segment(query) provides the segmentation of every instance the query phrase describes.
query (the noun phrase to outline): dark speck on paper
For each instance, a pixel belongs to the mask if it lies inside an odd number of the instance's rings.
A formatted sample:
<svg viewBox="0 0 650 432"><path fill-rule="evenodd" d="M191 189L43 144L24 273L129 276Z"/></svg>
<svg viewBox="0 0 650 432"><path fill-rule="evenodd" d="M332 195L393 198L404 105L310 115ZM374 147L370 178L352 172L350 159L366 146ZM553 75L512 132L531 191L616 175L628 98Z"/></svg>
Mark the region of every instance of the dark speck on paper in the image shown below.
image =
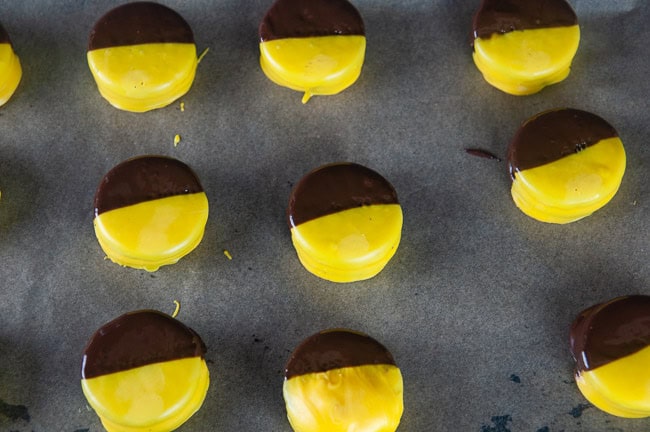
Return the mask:
<svg viewBox="0 0 650 432"><path fill-rule="evenodd" d="M509 415L502 416L494 416L490 419L495 426L483 425L481 428L480 432L511 432L507 424L512 421L512 417Z"/></svg>
<svg viewBox="0 0 650 432"><path fill-rule="evenodd" d="M541 428L536 431L537 432L549 432L549 427L547 426L545 426Z"/></svg>
<svg viewBox="0 0 650 432"><path fill-rule="evenodd" d="M31 420L29 415L27 407L23 405L12 405L0 400L0 414L12 420L17 420L21 419L27 421Z"/></svg>
<svg viewBox="0 0 650 432"><path fill-rule="evenodd" d="M591 408L591 404L579 404L579 405L573 408L569 413L572 417L577 418L581 417L583 411L589 408Z"/></svg>
<svg viewBox="0 0 650 432"><path fill-rule="evenodd" d="M520 377L514 374L511 374L510 376L510 380L513 382L518 384L522 382L521 381Z"/></svg>
<svg viewBox="0 0 650 432"><path fill-rule="evenodd" d="M83 429L78 429L72 432L88 432L91 430L87 428Z"/></svg>

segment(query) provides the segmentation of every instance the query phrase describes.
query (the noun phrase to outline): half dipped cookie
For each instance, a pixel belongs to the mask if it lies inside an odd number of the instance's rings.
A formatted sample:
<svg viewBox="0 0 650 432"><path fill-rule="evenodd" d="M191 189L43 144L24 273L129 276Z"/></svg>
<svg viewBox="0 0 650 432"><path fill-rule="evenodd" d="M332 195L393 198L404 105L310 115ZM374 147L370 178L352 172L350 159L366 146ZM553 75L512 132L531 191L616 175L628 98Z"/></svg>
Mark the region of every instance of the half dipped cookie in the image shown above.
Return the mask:
<svg viewBox="0 0 650 432"><path fill-rule="evenodd" d="M317 168L304 176L292 191L287 210L287 216L293 244L301 262L306 269L317 276L335 282L350 282L371 278L380 272L394 255L400 242L403 219L402 211L395 189L387 180L375 171L355 163L334 163Z"/></svg>
<svg viewBox="0 0 650 432"><path fill-rule="evenodd" d="M209 210L207 197L195 173L183 162L165 156L140 156L123 162L112 169L103 177L94 197L94 230L100 245L108 257L117 264L154 272L161 266L175 263L198 246L203 236Z"/></svg>
<svg viewBox="0 0 650 432"><path fill-rule="evenodd" d="M175 11L158 3L148 2L132 2L112 9L97 21L89 36L87 58L90 69L102 96L115 107L127 111L142 112L166 106L185 94L190 89L195 76L197 65L197 56L193 33L187 22Z"/></svg>
<svg viewBox="0 0 650 432"><path fill-rule="evenodd" d="M520 0L483 0L473 19L473 57L475 64L487 82L504 92L515 95L526 95L535 93L547 86L564 80L570 74L570 67L579 45L580 31L576 14L566 0L546 0L542 1Z"/></svg>
<svg viewBox="0 0 650 432"><path fill-rule="evenodd" d="M575 221L590 215L610 201L618 190L624 174L626 165L625 150L616 130L602 118L587 111L565 108L543 112L532 117L522 125L509 145L508 154L509 169L512 180L511 195L517 207L530 217L545 222L564 224Z"/></svg>
<svg viewBox="0 0 650 432"><path fill-rule="evenodd" d="M633 295L616 298L607 302L593 306L580 313L572 325L570 335L571 352L576 363L575 379L579 389L590 402L603 411L621 417L637 418L650 416L650 327L650 296Z"/></svg>
<svg viewBox="0 0 650 432"><path fill-rule="evenodd" d="M364 24L360 14L354 6L346 0L276 0L267 12L259 27L260 66L269 79L279 85L305 93L301 102L305 103L314 95L331 95L339 93L354 83L360 75L365 55L366 41Z"/></svg>
<svg viewBox="0 0 650 432"><path fill-rule="evenodd" d="M209 386L209 373L204 357L207 349L200 337L191 329L168 315L152 310L140 310L123 315L99 328L92 337L84 350L81 373L81 386L87 401L99 416L103 425L108 432L168 432L177 428L190 418L202 405Z"/></svg>
<svg viewBox="0 0 650 432"><path fill-rule="evenodd" d="M10 38L4 27L0 23L0 106L4 105L11 97L16 90L20 82L22 75L22 68L18 57L15 52Z"/></svg>
<svg viewBox="0 0 650 432"><path fill-rule="evenodd" d="M295 432L347 432L352 431L377 432L394 432L399 425L403 409L403 382L401 373L391 353L380 343L367 335L347 329L331 329L313 335L300 344L292 354L286 366L283 393L289 422Z"/></svg>

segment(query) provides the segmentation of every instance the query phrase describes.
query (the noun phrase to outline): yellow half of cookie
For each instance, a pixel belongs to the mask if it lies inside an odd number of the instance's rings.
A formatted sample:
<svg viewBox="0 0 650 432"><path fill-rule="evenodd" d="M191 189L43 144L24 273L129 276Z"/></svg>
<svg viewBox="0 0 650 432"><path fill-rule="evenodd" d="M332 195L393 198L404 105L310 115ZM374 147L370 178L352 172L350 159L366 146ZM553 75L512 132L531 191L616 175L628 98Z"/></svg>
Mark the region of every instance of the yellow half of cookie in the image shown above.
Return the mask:
<svg viewBox="0 0 650 432"><path fill-rule="evenodd" d="M119 109L136 112L142 112L168 105L183 95L190 89L196 73L197 64L196 45L188 43L151 43L104 48L88 51L87 56L89 66L102 96Z"/></svg>
<svg viewBox="0 0 650 432"><path fill-rule="evenodd" d="M381 204L360 207L346 210L320 217L291 228L293 243L301 262L307 270L320 277L335 282L351 282L370 278L380 272L392 257L396 251L400 241L403 218L400 204Z"/></svg>
<svg viewBox="0 0 650 432"><path fill-rule="evenodd" d="M109 258L117 264L152 271L157 270L160 266L174 263L194 249L202 239L208 216L208 201L204 192L180 195L144 202L112 210L102 213L94 219L94 227L97 238L102 248Z"/></svg>
<svg viewBox="0 0 650 432"><path fill-rule="evenodd" d="M577 385L585 397L601 410L620 417L637 418L650 416L650 360L650 347L646 347L640 351L589 371L582 371L576 377Z"/></svg>
<svg viewBox="0 0 650 432"><path fill-rule="evenodd" d="M403 411L403 383L400 369L392 365L364 365L329 370L324 372L312 373L293 377L284 381L283 392L289 421L295 432L347 432L352 431L375 432L394 432L398 427Z"/></svg>
<svg viewBox="0 0 650 432"><path fill-rule="evenodd" d="M97 413L108 432L168 432L180 426L201 407L209 385L209 373L205 361L200 356L156 363L88 379L82 379L81 383L84 394L92 407Z"/></svg>
<svg viewBox="0 0 650 432"><path fill-rule="evenodd" d="M564 27L555 27L514 31L503 34L495 34L488 38L477 38L474 42L474 61L477 67L482 73L486 81L495 87L507 93L515 95L526 95L536 93L544 87L564 80L569 74L572 61L578 48L580 37L580 30L578 25Z"/></svg>
<svg viewBox="0 0 650 432"><path fill-rule="evenodd" d="M561 224L575 221L591 214L609 202L618 190L626 167L626 157L622 142L618 137L603 140L579 152L541 166L516 172L511 189L512 198L517 206L526 214L540 221Z"/></svg>
<svg viewBox="0 0 650 432"><path fill-rule="evenodd" d="M11 44L7 43L0 43L0 106L5 104L13 94L17 88L22 76L22 68L18 57L15 53Z"/></svg>
<svg viewBox="0 0 650 432"><path fill-rule="evenodd" d="M260 63L263 71L269 79L279 85L305 93L301 102L306 103L312 95L332 95L340 92L354 83L359 77L365 56L366 40L365 36L355 35L335 35L331 36L305 37L301 38L284 38L267 41L260 43Z"/></svg>

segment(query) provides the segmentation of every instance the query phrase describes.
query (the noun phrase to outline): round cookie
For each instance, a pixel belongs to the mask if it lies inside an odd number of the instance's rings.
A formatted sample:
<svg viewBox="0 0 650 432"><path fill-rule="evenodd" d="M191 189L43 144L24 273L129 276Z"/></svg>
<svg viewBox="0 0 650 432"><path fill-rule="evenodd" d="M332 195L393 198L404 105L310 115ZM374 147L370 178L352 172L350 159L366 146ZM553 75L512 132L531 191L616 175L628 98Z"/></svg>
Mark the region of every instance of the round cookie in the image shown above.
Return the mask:
<svg viewBox="0 0 650 432"><path fill-rule="evenodd" d="M360 75L365 55L366 40L363 20L354 6L346 0L276 0L264 17L259 27L260 47L260 64L263 71L269 79L279 85L305 93L301 102L306 103L312 95L332 95L340 92L354 83Z"/></svg>
<svg viewBox="0 0 650 432"><path fill-rule="evenodd" d="M102 96L117 108L128 111L142 112L166 106L185 94L190 88L193 82L197 66L196 48L192 31L189 25L178 13L167 7L153 2L134 2L122 5L110 11L98 20L90 33L87 56L88 64Z"/></svg>
<svg viewBox="0 0 650 432"><path fill-rule="evenodd" d="M14 93L18 86L22 76L22 68L18 57L15 53L10 38L8 34L0 23L0 106L4 105L11 97Z"/></svg>
<svg viewBox="0 0 650 432"><path fill-rule="evenodd" d="M334 163L315 169L302 178L292 191L287 210L287 216L293 243L300 261L307 270L319 277L336 282L350 282L371 278L381 271L395 253L400 242L403 216L396 192L391 184L375 171L355 163Z"/></svg>
<svg viewBox="0 0 650 432"><path fill-rule="evenodd" d="M593 306L580 313L572 325L570 335L571 352L576 363L575 379L580 390L589 401L601 410L620 417L638 418L650 416L650 338L650 296L634 295L616 298L607 302Z"/></svg>
<svg viewBox="0 0 650 432"><path fill-rule="evenodd" d="M483 0L473 19L473 58L476 65L488 83L507 93L515 95L526 95L536 93L546 86L560 82L568 76L571 64L579 45L580 31L576 14L565 0L532 1L528 0Z"/></svg>
<svg viewBox="0 0 650 432"><path fill-rule="evenodd" d="M518 208L531 217L544 222L564 224L586 217L602 207L615 195L620 185L626 167L626 157L623 145L615 129L599 116L580 110L566 108L546 111L532 117L521 126L509 146L508 153L509 170L512 180L511 195Z"/></svg>
<svg viewBox="0 0 650 432"><path fill-rule="evenodd" d="M154 272L161 266L174 263L197 247L203 236L209 210L207 197L196 175L186 164L175 159L162 156L140 156L126 161L114 167L102 179L94 197L94 227L97 238L106 255L117 264Z"/></svg>
<svg viewBox="0 0 650 432"><path fill-rule="evenodd" d="M300 344L292 354L286 366L283 393L289 421L295 432L346 432L354 430L368 432L394 432L398 427L403 410L403 383L401 373L389 351L377 341L366 335L346 329L331 329L313 335Z"/></svg>
<svg viewBox="0 0 650 432"><path fill-rule="evenodd" d="M81 385L88 402L98 415L108 432L167 432L178 428L201 407L209 386L209 373L204 357L207 349L200 337L191 329L168 315L152 310L140 310L123 315L101 327L95 333L84 350L81 373Z"/></svg>

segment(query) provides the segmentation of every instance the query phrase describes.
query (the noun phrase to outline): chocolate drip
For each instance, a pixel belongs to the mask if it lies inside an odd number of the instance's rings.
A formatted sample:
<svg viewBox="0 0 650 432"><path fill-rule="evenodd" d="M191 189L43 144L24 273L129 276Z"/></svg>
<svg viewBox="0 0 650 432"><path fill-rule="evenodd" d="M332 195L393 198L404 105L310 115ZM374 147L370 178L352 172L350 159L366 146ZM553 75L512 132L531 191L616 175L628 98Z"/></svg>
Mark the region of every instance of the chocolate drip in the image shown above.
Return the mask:
<svg viewBox="0 0 650 432"><path fill-rule="evenodd" d="M333 329L321 332L310 337L300 344L290 357L285 370L285 379L307 374L321 372L346 367L369 365L396 365L391 353L381 344L369 336L346 329Z"/></svg>
<svg viewBox="0 0 650 432"><path fill-rule="evenodd" d="M111 10L97 21L89 36L88 50L151 43L194 43L193 33L188 23L175 11L160 4L149 2L128 3Z"/></svg>
<svg viewBox="0 0 650 432"><path fill-rule="evenodd" d="M635 295L616 298L606 303L593 306L580 313L571 327L570 336L571 352L577 364L577 371L583 371L592 370L635 353L650 346L650 296Z"/></svg>
<svg viewBox="0 0 650 432"><path fill-rule="evenodd" d="M89 342L84 352L81 374L82 378L87 379L122 371L150 364L192 357L204 357L206 348L200 337L191 329L170 316L154 310L142 310L125 314L110 322L98 329Z"/></svg>
<svg viewBox="0 0 650 432"><path fill-rule="evenodd" d="M161 156L141 156L126 161L116 166L104 176L97 190L94 200L95 216L108 211L143 202L172 196L202 192L203 188L194 172L185 164L175 159Z"/></svg>
<svg viewBox="0 0 650 432"><path fill-rule="evenodd" d="M577 24L577 16L569 4L564 0L483 0L473 20L473 30L474 38L488 38L495 34L501 34L519 30L572 26Z"/></svg>
<svg viewBox="0 0 650 432"><path fill-rule="evenodd" d="M509 146L508 153L509 170L512 177L518 172L550 163L583 150L589 146L597 144L601 140L618 136L616 130L602 118L594 114L574 109L557 109L541 113L527 120L520 128Z"/></svg>
<svg viewBox="0 0 650 432"><path fill-rule="evenodd" d="M277 39L300 37L311 37L335 35L365 35L363 20L355 7L346 0L276 0L264 17L259 28L259 34L261 42Z"/></svg>
<svg viewBox="0 0 650 432"><path fill-rule="evenodd" d="M11 44L11 41L8 34L0 22L0 43L6 43Z"/></svg>
<svg viewBox="0 0 650 432"><path fill-rule="evenodd" d="M314 219L341 211L367 205L382 204L398 204L397 195L392 185L380 175L371 169L352 163L337 163L323 166L311 172L301 179L292 192L287 211L288 222L290 228Z"/></svg>

